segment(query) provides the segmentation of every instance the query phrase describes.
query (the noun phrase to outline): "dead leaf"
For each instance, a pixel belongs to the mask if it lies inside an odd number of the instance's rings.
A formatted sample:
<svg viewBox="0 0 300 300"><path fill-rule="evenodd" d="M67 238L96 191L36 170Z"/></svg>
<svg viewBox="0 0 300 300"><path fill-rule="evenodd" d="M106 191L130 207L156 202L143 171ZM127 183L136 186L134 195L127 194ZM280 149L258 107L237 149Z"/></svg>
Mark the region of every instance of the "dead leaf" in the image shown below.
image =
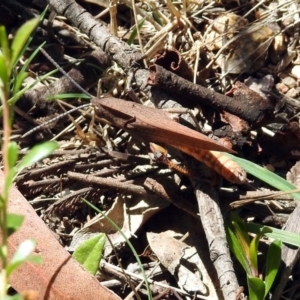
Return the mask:
<svg viewBox="0 0 300 300"><path fill-rule="evenodd" d="M197 252L195 247L191 247L184 243L174 238L174 232L170 231L166 231L158 234L154 233L147 233L147 237L150 247L164 267L168 269L170 273L176 277L179 286L188 292L193 293L197 292L207 296L211 299L218 299L214 286Z"/></svg>
<svg viewBox="0 0 300 300"><path fill-rule="evenodd" d="M11 258L17 247L20 243L26 239L33 238L37 241L37 245L35 253L41 255L43 259L43 263L39 265L27 262L13 272L9 282L18 292L27 291L37 292L39 296L35 299L42 299L52 300L57 299L61 300L68 299L78 300L85 299L99 299L100 294L102 299L113 300L120 299L117 295L101 285L97 280L82 268L58 242L54 236L41 219L37 215L28 202L14 186L10 191L9 198L9 212L23 215L25 219L21 228L9 238L9 257ZM4 179L4 174L0 171L0 187L3 191Z"/></svg>
<svg viewBox="0 0 300 300"><path fill-rule="evenodd" d="M108 210L107 215L122 231L125 236L129 238L152 216L159 211L169 205L169 203L165 201L159 201L155 198L147 199L142 199L138 195L137 197L131 196L124 201L124 197L118 197L112 207ZM125 242L124 238L110 222L99 214L90 221L86 223L84 227L75 234L69 248L72 252L81 243L87 239L101 232L109 235L109 240L107 240L105 245L104 256L108 256L112 250L112 246L110 245L110 241L116 246L121 243Z"/></svg>
<svg viewBox="0 0 300 300"><path fill-rule="evenodd" d="M287 174L287 180L294 185L298 187L300 187L300 161L298 161L291 169Z"/></svg>

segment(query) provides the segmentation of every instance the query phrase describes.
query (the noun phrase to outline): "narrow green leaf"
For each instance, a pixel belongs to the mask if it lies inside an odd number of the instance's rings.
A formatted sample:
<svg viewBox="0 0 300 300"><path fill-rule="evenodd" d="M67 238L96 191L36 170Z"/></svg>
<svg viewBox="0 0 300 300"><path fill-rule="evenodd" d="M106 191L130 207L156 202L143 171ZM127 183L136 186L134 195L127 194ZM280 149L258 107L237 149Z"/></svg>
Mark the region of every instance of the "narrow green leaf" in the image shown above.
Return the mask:
<svg viewBox="0 0 300 300"><path fill-rule="evenodd" d="M16 142L9 142L8 149L8 159L9 167L10 169L14 167L18 158L18 146Z"/></svg>
<svg viewBox="0 0 300 300"><path fill-rule="evenodd" d="M23 71L20 71L17 75L14 81L13 94L15 94L19 91L24 80L28 77L28 73Z"/></svg>
<svg viewBox="0 0 300 300"><path fill-rule="evenodd" d="M25 49L24 49L25 44L27 43L30 36L39 23L41 21L37 18L28 21L19 28L13 40L11 47L12 52L11 65L11 69L16 63L20 57L23 53Z"/></svg>
<svg viewBox="0 0 300 300"><path fill-rule="evenodd" d="M5 296L3 300L24 300L24 297L20 294L15 294L17 295L10 296L6 295L8 296Z"/></svg>
<svg viewBox="0 0 300 300"><path fill-rule="evenodd" d="M17 269L20 265L24 263L32 253L35 248L36 243L33 239L29 239L24 241L19 245L19 246L13 256L7 268L7 276L9 277L12 272Z"/></svg>
<svg viewBox="0 0 300 300"><path fill-rule="evenodd" d="M9 44L7 36L7 34L5 26L0 26L0 46L2 54L4 58L7 63L10 61L10 55ZM10 70L9 71L10 73Z"/></svg>
<svg viewBox="0 0 300 300"><path fill-rule="evenodd" d="M265 292L265 296L267 295L271 288L277 274L278 273L281 260L281 256L282 242L279 240L274 240L269 247L267 257L266 267L265 280L265 288L266 288Z"/></svg>
<svg viewBox="0 0 300 300"><path fill-rule="evenodd" d="M161 18L159 14L155 11L153 11L152 14L153 19L161 26L164 27L166 25Z"/></svg>
<svg viewBox="0 0 300 300"><path fill-rule="evenodd" d="M76 99L80 98L83 99L90 99L90 96L87 95L82 93L70 93L66 94L58 94L50 96L47 97L47 100L65 99L75 98Z"/></svg>
<svg viewBox="0 0 300 300"><path fill-rule="evenodd" d="M250 243L249 238L247 239L245 239L245 233L248 235L247 231L244 231L239 225L241 224L234 222L236 221L233 221L231 222L234 230L235 235L239 241L240 244L243 249L244 252L248 260L250 259L250 252L249 254L250 248L249 250Z"/></svg>
<svg viewBox="0 0 300 300"><path fill-rule="evenodd" d="M267 226L263 226L258 224L251 223L247 223L247 228L248 232L254 233L258 234L261 233L264 228L268 229L268 232L265 232L263 235L268 238L276 239L280 240L284 243L285 243L298 247L300 247L300 235L292 232L288 232L288 231L275 228Z"/></svg>
<svg viewBox="0 0 300 300"><path fill-rule="evenodd" d="M3 248L1 245L0 250L0 259L3 260L8 256L3 253Z"/></svg>
<svg viewBox="0 0 300 300"><path fill-rule="evenodd" d="M251 275L252 273L251 268L249 264L249 262L244 250L235 234L229 226L227 226L226 230L228 243L230 248L230 249L238 260L244 269L247 274Z"/></svg>
<svg viewBox="0 0 300 300"><path fill-rule="evenodd" d="M234 212L231 212L230 215L230 221L235 223L238 224L239 229L239 233L242 237L242 239L247 243L245 244L250 245L250 240L247 229L246 224L238 214Z"/></svg>
<svg viewBox="0 0 300 300"><path fill-rule="evenodd" d="M7 216L7 225L8 235L10 236L12 234L20 228L24 220L24 216L16 214L10 213L8 213Z"/></svg>
<svg viewBox="0 0 300 300"><path fill-rule="evenodd" d="M5 204L6 199L4 199L3 195L0 195L0 209L2 209L4 202Z"/></svg>
<svg viewBox="0 0 300 300"><path fill-rule="evenodd" d="M22 67L20 71L21 72L25 72L27 69L29 65L36 56L40 50L46 43L46 41L44 42L34 50L26 61L24 65Z"/></svg>
<svg viewBox="0 0 300 300"><path fill-rule="evenodd" d="M252 277L248 275L247 278L248 287L249 291L249 299L252 300L262 300L264 299L265 291L265 286L264 282L260 279L256 277Z"/></svg>
<svg viewBox="0 0 300 300"><path fill-rule="evenodd" d="M4 201L7 201L8 197L8 194L11 187L13 183L16 173L15 168L11 168L13 169L10 169L6 177L5 176L4 188L3 195Z"/></svg>
<svg viewBox="0 0 300 300"><path fill-rule="evenodd" d="M56 73L58 71L55 69L42 76L37 78L34 82L30 84L25 86L22 90L19 91L8 100L8 104L11 106L12 106L16 103L19 98L23 96L23 95L26 91L31 89L38 83L42 81L48 77ZM4 108L0 107L0 116L2 115L3 109Z"/></svg>
<svg viewBox="0 0 300 300"><path fill-rule="evenodd" d="M59 148L58 143L54 141L49 141L35 146L31 149L29 151L23 158L19 164L16 167L17 172L19 172L25 168L37 162L53 153L55 150Z"/></svg>
<svg viewBox="0 0 300 300"><path fill-rule="evenodd" d="M250 244L249 251L250 261L252 268L252 269L254 272L253 276L257 277L259 273L258 270L257 255L258 245L260 237L260 235L256 235L252 240Z"/></svg>
<svg viewBox="0 0 300 300"><path fill-rule="evenodd" d="M98 269L106 239L105 234L101 233L85 241L77 247L73 254L73 257L88 271L93 275L95 275Z"/></svg>
<svg viewBox="0 0 300 300"><path fill-rule="evenodd" d="M223 153L226 155L239 164L240 164L240 166L244 168L246 172L250 174L268 184L281 191L289 191L295 189L296 189L296 187L281 177L270 171L266 169L261 167L254 163L227 153ZM292 193L293 197L298 201L300 201L300 193Z"/></svg>
<svg viewBox="0 0 300 300"><path fill-rule="evenodd" d="M5 58L0 51L0 90L6 89L7 91L8 89L8 88L10 72L7 65ZM3 93L1 96L2 102L4 98L4 97Z"/></svg>
<svg viewBox="0 0 300 300"><path fill-rule="evenodd" d="M36 264L42 264L43 262L43 257L39 255L30 255L26 260L26 262L30 262Z"/></svg>
<svg viewBox="0 0 300 300"><path fill-rule="evenodd" d="M137 29L136 24L133 28L133 29L127 41L127 44L130 45L132 44L137 35ZM146 18L145 17L139 21L138 26L139 31L142 27L144 23Z"/></svg>

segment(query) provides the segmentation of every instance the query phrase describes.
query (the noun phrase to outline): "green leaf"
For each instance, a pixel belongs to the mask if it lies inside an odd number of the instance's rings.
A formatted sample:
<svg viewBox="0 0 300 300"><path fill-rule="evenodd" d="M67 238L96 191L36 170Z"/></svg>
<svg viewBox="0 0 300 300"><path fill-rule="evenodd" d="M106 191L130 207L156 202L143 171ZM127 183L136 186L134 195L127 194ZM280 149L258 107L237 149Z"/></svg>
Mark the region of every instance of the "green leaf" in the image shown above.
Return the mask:
<svg viewBox="0 0 300 300"><path fill-rule="evenodd" d="M166 25L162 19L161 21L161 17L156 11L152 11L152 16L155 21L161 26L164 27Z"/></svg>
<svg viewBox="0 0 300 300"><path fill-rule="evenodd" d="M239 241L240 244L244 251L247 258L249 259L250 255L249 250L250 252L249 245L250 247L250 242L249 240L247 231L245 231L241 228L239 223L237 223L234 221L232 221L232 226L234 230L235 235ZM245 237L247 234L247 239L245 239Z"/></svg>
<svg viewBox="0 0 300 300"><path fill-rule="evenodd" d="M270 230L270 229L266 227L264 227L261 232L255 235L250 244L249 255L250 253L250 261L252 268L253 273L252 275L256 277L257 277L259 273L257 259L258 246L260 238L266 233L271 231ZM246 231L248 232L246 225Z"/></svg>
<svg viewBox="0 0 300 300"><path fill-rule="evenodd" d="M249 256L251 265L254 272L253 276L257 277L259 275L258 271L257 254L259 240L261 235L256 235L252 240L250 244L249 251Z"/></svg>
<svg viewBox="0 0 300 300"><path fill-rule="evenodd" d="M228 243L231 250L242 266L247 274L251 275L252 273L251 267L249 263L249 261L243 248L239 240L236 236L234 232L228 225L226 230Z"/></svg>
<svg viewBox="0 0 300 300"><path fill-rule="evenodd" d="M5 296L3 300L24 300L24 297L20 294L15 294L17 295L10 296L6 295L8 296Z"/></svg>
<svg viewBox="0 0 300 300"><path fill-rule="evenodd" d="M127 44L130 45L132 44L137 35L137 28L138 27L134 26L132 31L127 41ZM145 17L139 21L138 26L139 31L142 27L144 23L146 18Z"/></svg>
<svg viewBox="0 0 300 300"><path fill-rule="evenodd" d="M274 240L269 247L267 257L266 267L265 278L265 288L266 288L265 292L265 296L267 295L271 288L278 272L281 260L281 256L282 242L279 240Z"/></svg>
<svg viewBox="0 0 300 300"><path fill-rule="evenodd" d="M31 149L28 152L23 158L20 163L16 166L16 169L18 173L24 169L46 157L47 157L51 154L57 149L59 148L59 146L57 142L53 141L48 141L41 144L35 146Z"/></svg>
<svg viewBox="0 0 300 300"><path fill-rule="evenodd" d="M25 45L28 41L31 34L37 26L39 24L40 20L36 18L29 21L28 21L19 28L13 40L11 47L12 52L12 56L10 64L11 68L13 68L16 63L25 50Z"/></svg>
<svg viewBox="0 0 300 300"><path fill-rule="evenodd" d="M107 216L100 210L94 205L85 199L83 198L81 199L87 204L94 210L99 213L103 217L117 230L124 239L128 245L132 252L139 266L144 279L147 290L147 295L149 300L152 300L152 294L150 288L145 271L142 264L138 254L137 253L134 247L127 237L118 225L111 219Z"/></svg>
<svg viewBox="0 0 300 300"><path fill-rule="evenodd" d="M16 142L9 142L8 149L8 157L9 169L10 169L14 167L18 158L18 146Z"/></svg>
<svg viewBox="0 0 300 300"><path fill-rule="evenodd" d="M19 245L19 246L13 256L7 268L7 276L9 277L12 272L17 269L20 265L24 263L32 253L34 251L36 243L33 239L29 239L24 241Z"/></svg>
<svg viewBox="0 0 300 300"><path fill-rule="evenodd" d="M27 76L28 74L26 71L29 65L36 56L41 48L45 45L46 42L43 42L40 46L35 49L22 67L16 77L13 93L14 95L19 92L21 85L24 80ZM25 89L24 92L22 93L25 93Z"/></svg>
<svg viewBox="0 0 300 300"><path fill-rule="evenodd" d="M6 256L3 252L3 246L1 246L0 249L0 259L2 260L6 259L7 255Z"/></svg>
<svg viewBox="0 0 300 300"><path fill-rule="evenodd" d="M13 183L16 173L16 172L15 168L11 168L13 169L10 169L6 177L5 178L4 186L3 197L4 201L7 201L8 197L8 194L11 187Z"/></svg>
<svg viewBox="0 0 300 300"><path fill-rule="evenodd" d="M17 75L14 81L13 94L15 94L19 91L22 84L25 79L27 78L28 74L27 72L21 71L17 74Z"/></svg>
<svg viewBox="0 0 300 300"><path fill-rule="evenodd" d="M53 70L35 80L32 84L26 85L23 89L19 91L8 100L8 104L11 106L12 106L16 103L19 98L23 96L23 95L26 91L31 89L33 87L38 83L42 81L48 77L56 73L57 72L56 68L55 70ZM0 108L0 116L1 116L3 112L3 108L1 106Z"/></svg>
<svg viewBox="0 0 300 300"><path fill-rule="evenodd" d="M7 224L8 236L10 236L12 234L20 228L24 220L24 216L16 214L10 213L8 213L7 216Z"/></svg>
<svg viewBox="0 0 300 300"><path fill-rule="evenodd" d="M239 229L239 233L243 241L244 240L249 247L250 244L250 240L247 229L246 224L242 219L243 218L240 218L238 214L234 212L231 212L230 215L230 219L231 223L237 224Z"/></svg>
<svg viewBox="0 0 300 300"><path fill-rule="evenodd" d="M4 97L3 90L7 90L7 92L9 88L8 88L10 72L8 69L7 62L6 64L5 57L0 53L0 87L1 95L0 95L3 102Z"/></svg>
<svg viewBox="0 0 300 300"><path fill-rule="evenodd" d="M3 195L0 195L0 209L2 209L4 202L5 204L6 199L4 199Z"/></svg>
<svg viewBox="0 0 300 300"><path fill-rule="evenodd" d="M10 61L10 54L9 45L8 41L7 34L5 26L0 26L0 47L1 49L0 54L2 51L2 55L7 63L8 62Z"/></svg>
<svg viewBox="0 0 300 300"><path fill-rule="evenodd" d="M26 61L24 65L22 67L20 71L23 72L25 72L32 61L36 56L40 50L46 43L46 41L44 42L34 50Z"/></svg>
<svg viewBox="0 0 300 300"><path fill-rule="evenodd" d="M223 153L229 157L236 162L242 167L244 168L246 172L250 174L268 184L281 191L288 191L296 189L298 187L296 187L281 177L270 171L266 169L261 167L254 163L227 153ZM293 197L298 201L300 201L300 193L292 193Z"/></svg>
<svg viewBox="0 0 300 300"><path fill-rule="evenodd" d="M77 247L73 254L73 257L88 271L93 275L95 275L98 269L102 254L105 242L106 239L105 234L101 233L85 241Z"/></svg>
<svg viewBox="0 0 300 300"><path fill-rule="evenodd" d="M275 228L252 223L248 223L247 226L246 224L248 232L259 234L260 233L265 229L269 230L263 234L265 237L275 239L281 240L284 244L285 243L298 247L300 247L300 235L292 232L288 232L288 231Z"/></svg>
<svg viewBox="0 0 300 300"><path fill-rule="evenodd" d="M249 299L252 300L262 300L264 299L265 291L265 286L264 282L260 279L256 277L252 277L248 275L247 278L248 287L249 291Z"/></svg>
<svg viewBox="0 0 300 300"><path fill-rule="evenodd" d="M74 98L77 99L79 98L84 99L90 99L90 96L87 95L82 93L69 93L67 94L60 94L52 95L47 97L47 100L66 99Z"/></svg>
<svg viewBox="0 0 300 300"><path fill-rule="evenodd" d="M43 262L43 257L39 255L32 255L28 257L26 261L27 262L29 262L37 264L42 264Z"/></svg>

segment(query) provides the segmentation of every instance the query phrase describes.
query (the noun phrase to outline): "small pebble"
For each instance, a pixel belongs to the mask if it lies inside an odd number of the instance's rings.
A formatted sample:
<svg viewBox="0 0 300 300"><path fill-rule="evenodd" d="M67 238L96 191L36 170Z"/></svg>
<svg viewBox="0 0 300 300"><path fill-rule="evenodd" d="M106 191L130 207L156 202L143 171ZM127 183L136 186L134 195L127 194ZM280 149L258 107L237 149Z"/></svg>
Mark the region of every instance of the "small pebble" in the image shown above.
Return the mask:
<svg viewBox="0 0 300 300"><path fill-rule="evenodd" d="M275 168L272 164L268 164L264 166L264 168L272 172L275 172Z"/></svg>
<svg viewBox="0 0 300 300"><path fill-rule="evenodd" d="M289 76L285 78L282 80L282 83L288 87L289 89L290 87L290 89L295 87L296 85L297 84L295 79Z"/></svg>
<svg viewBox="0 0 300 300"><path fill-rule="evenodd" d="M293 98L295 98L299 96L300 94L300 93L299 89L291 88L286 94L286 96Z"/></svg>
<svg viewBox="0 0 300 300"><path fill-rule="evenodd" d="M276 89L280 92L285 94L289 89L287 86L282 83L277 83L276 85Z"/></svg>
<svg viewBox="0 0 300 300"><path fill-rule="evenodd" d="M295 77L299 79L300 77L300 65L295 65L291 70L291 74L295 76Z"/></svg>

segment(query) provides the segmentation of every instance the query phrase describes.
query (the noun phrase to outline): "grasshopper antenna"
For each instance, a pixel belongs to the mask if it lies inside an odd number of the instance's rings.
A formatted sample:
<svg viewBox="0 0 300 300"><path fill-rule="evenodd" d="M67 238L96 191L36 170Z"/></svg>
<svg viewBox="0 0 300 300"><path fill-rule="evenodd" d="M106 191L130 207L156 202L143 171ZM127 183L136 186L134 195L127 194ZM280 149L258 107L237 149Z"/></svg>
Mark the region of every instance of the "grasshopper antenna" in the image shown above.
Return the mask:
<svg viewBox="0 0 300 300"><path fill-rule="evenodd" d="M78 111L79 109L87 107L91 105L89 102L88 104L84 104L80 106L74 108L61 114L55 118L51 119L48 121L40 125L35 127L27 132L23 135L22 134L22 138L24 138L39 130L41 128L43 128L49 124L50 124L73 112Z"/></svg>
<svg viewBox="0 0 300 300"><path fill-rule="evenodd" d="M78 84L59 64L42 48L40 50L47 59L65 76L66 76L71 83L79 90L90 97L93 98L94 96L92 95ZM28 136L41 128L42 128L53 122L54 122L67 115L73 112L85 107L90 106L90 104L85 104L65 112L57 117L50 120L30 130L21 137L24 138Z"/></svg>
<svg viewBox="0 0 300 300"><path fill-rule="evenodd" d="M61 66L42 48L40 49L43 54L58 70L69 79L70 82L79 90L90 97L93 98L94 96L92 95L78 84Z"/></svg>

